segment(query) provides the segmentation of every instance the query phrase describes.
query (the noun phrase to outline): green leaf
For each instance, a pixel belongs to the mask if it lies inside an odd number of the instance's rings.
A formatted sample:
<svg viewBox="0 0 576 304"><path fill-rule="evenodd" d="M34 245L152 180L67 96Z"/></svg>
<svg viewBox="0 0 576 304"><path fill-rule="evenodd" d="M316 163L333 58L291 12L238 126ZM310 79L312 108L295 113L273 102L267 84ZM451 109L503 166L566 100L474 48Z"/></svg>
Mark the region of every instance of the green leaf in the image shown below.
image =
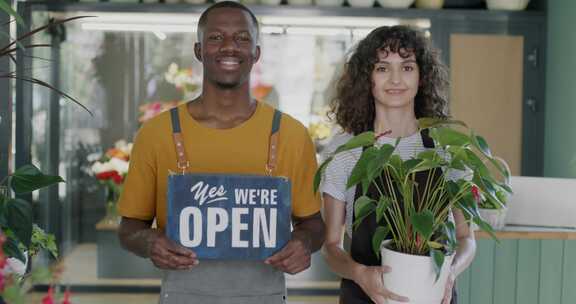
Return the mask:
<svg viewBox="0 0 576 304"><path fill-rule="evenodd" d="M439 250L443 248L444 246L441 244L437 242L432 241L428 241L428 243L427 243L430 248Z"/></svg>
<svg viewBox="0 0 576 304"><path fill-rule="evenodd" d="M504 161L499 158L495 157L496 158L488 158L488 159L497 170L501 173L504 178L506 183L509 184L510 180L511 173L508 168L508 165L502 162Z"/></svg>
<svg viewBox="0 0 576 304"><path fill-rule="evenodd" d="M4 0L0 0L0 9L9 15L15 18L17 22L20 26L24 26L25 24L23 20L19 14L11 7L10 2L8 2Z"/></svg>
<svg viewBox="0 0 576 304"><path fill-rule="evenodd" d="M39 169L32 165L25 165L14 172L11 177L11 186L15 193L20 194L31 192L60 182L65 182L62 178L58 176L44 175Z"/></svg>
<svg viewBox="0 0 576 304"><path fill-rule="evenodd" d="M31 205L28 202L21 199L10 199L6 204L5 209L8 226L15 234L19 241L21 242L28 248L30 245L32 233L33 213Z"/></svg>
<svg viewBox="0 0 576 304"><path fill-rule="evenodd" d="M31 278L34 283L49 283L52 278L52 273L48 268L44 267L34 267L31 274Z"/></svg>
<svg viewBox="0 0 576 304"><path fill-rule="evenodd" d="M363 151L358 161L355 165L348 179L347 184L347 188L353 187L359 183L363 180L367 178L367 170L368 166L378 155L378 148L374 147L370 147Z"/></svg>
<svg viewBox="0 0 576 304"><path fill-rule="evenodd" d="M323 162L316 172L314 178L314 193L317 193L318 190L321 182L322 177L326 168L331 161L333 160L333 156L331 156Z"/></svg>
<svg viewBox="0 0 576 304"><path fill-rule="evenodd" d="M473 144L474 142L475 147L479 149L485 155L490 158L492 158L492 153L486 141L483 137L474 135L473 137L474 139Z"/></svg>
<svg viewBox="0 0 576 304"><path fill-rule="evenodd" d="M448 242L451 249L455 248L457 245L457 241L455 224L451 221L447 221L447 222L442 224L442 228L443 228L447 237Z"/></svg>
<svg viewBox="0 0 576 304"><path fill-rule="evenodd" d="M435 277L436 282L439 278L441 273L442 266L444 262L445 258L445 256L443 252L435 249L431 249L430 252L430 256L433 260L434 269L436 273L436 279Z"/></svg>
<svg viewBox="0 0 576 304"><path fill-rule="evenodd" d="M34 223L33 228L31 246L30 251L30 255L34 255L42 249L48 251L56 260L58 257L58 249L56 244L54 235L46 233L43 229Z"/></svg>
<svg viewBox="0 0 576 304"><path fill-rule="evenodd" d="M387 210L391 203L390 199L386 196L381 196L376 207L376 222L379 223L382 219L383 218L386 211Z"/></svg>
<svg viewBox="0 0 576 304"><path fill-rule="evenodd" d="M378 149L375 157L368 162L367 167L367 178L370 182L381 175L382 170L388 162L394 151L395 147L388 144L384 144Z"/></svg>
<svg viewBox="0 0 576 304"><path fill-rule="evenodd" d="M451 146L446 149L449 152L450 156L450 167L455 169L462 170L466 170L466 165L468 161L467 155L466 152L466 148L454 146Z"/></svg>
<svg viewBox="0 0 576 304"><path fill-rule="evenodd" d="M414 159L410 159L404 162L403 166L403 170L408 174L422 162L425 160L418 158L412 158Z"/></svg>
<svg viewBox="0 0 576 304"><path fill-rule="evenodd" d="M378 226L373 236L372 241L372 247L376 255L376 256L380 257L380 248L382 243L386 238L387 237L390 230L389 227Z"/></svg>
<svg viewBox="0 0 576 304"><path fill-rule="evenodd" d="M369 146L373 146L375 142L375 136L374 132L368 131L370 132L365 132L358 135L352 138L346 143L337 148L334 154L350 150L361 147Z"/></svg>
<svg viewBox="0 0 576 304"><path fill-rule="evenodd" d="M500 243L498 239L492 226L484 221L480 216L477 216L473 218L474 223L476 223L480 229L486 232L495 240L499 243Z"/></svg>
<svg viewBox="0 0 576 304"><path fill-rule="evenodd" d="M441 128L432 129L429 135L433 138L438 142L441 147L454 146L465 146L471 144L470 137L465 134L450 128L441 127Z"/></svg>
<svg viewBox="0 0 576 304"><path fill-rule="evenodd" d="M10 237L8 237L6 241L3 245L3 249L6 256L8 257L12 257L17 259L24 263L26 259L23 252L20 249L17 241Z"/></svg>
<svg viewBox="0 0 576 304"><path fill-rule="evenodd" d="M482 176L491 176L491 173L482 161L474 152L469 149L466 149L466 153L468 160L468 164L471 169L476 173Z"/></svg>
<svg viewBox="0 0 576 304"><path fill-rule="evenodd" d="M355 230L365 218L372 213L375 209L375 207L374 200L366 196L361 196L356 200L354 204L355 212L355 217L356 219L354 223L354 228Z"/></svg>
<svg viewBox="0 0 576 304"><path fill-rule="evenodd" d="M452 125L457 125L462 126L467 128L467 126L464 122L457 120L453 120L438 118L424 117L419 119L418 120L419 128L422 129L426 129L434 127Z"/></svg>
<svg viewBox="0 0 576 304"><path fill-rule="evenodd" d="M409 174L425 171L441 167L441 163L437 162L438 161L427 160L423 160L416 166L406 173Z"/></svg>
<svg viewBox="0 0 576 304"><path fill-rule="evenodd" d="M424 240L428 241L431 235L432 235L433 231L434 216L430 210L423 210L422 212L413 214L412 215L410 220L416 232L418 232L422 236Z"/></svg>

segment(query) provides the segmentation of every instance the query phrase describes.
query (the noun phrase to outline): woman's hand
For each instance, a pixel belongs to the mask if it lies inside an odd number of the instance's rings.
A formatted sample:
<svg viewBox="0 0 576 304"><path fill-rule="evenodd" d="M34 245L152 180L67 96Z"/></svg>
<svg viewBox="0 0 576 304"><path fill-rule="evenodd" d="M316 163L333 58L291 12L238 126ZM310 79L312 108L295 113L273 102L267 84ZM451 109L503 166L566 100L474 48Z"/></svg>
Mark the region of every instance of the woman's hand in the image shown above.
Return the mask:
<svg viewBox="0 0 576 304"><path fill-rule="evenodd" d="M442 304L450 304L452 297L453 292L452 292L456 278L455 272L453 268L454 267L450 267L450 272L448 276L446 285L444 295L442 302Z"/></svg>
<svg viewBox="0 0 576 304"><path fill-rule="evenodd" d="M384 285L383 279L383 275L391 271L391 268L387 266L366 266L362 265L357 272L354 280L364 291L371 299L371 300L377 304L385 304L387 299L389 299L401 302L409 302L408 298L396 294L387 289Z"/></svg>

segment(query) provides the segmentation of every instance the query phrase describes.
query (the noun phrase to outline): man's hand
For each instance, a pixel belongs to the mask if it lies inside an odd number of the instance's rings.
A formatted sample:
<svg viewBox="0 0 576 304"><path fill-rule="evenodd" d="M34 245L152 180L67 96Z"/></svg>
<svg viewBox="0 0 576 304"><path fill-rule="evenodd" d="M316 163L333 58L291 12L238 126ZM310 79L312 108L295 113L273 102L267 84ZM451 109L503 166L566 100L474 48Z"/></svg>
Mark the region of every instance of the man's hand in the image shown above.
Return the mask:
<svg viewBox="0 0 576 304"><path fill-rule="evenodd" d="M290 241L277 253L265 260L265 263L270 265L284 272L291 274L296 274L309 268L311 264L311 253L309 242L303 234L297 234L295 233Z"/></svg>
<svg viewBox="0 0 576 304"><path fill-rule="evenodd" d="M154 265L159 268L165 269L180 270L189 269L198 264L197 255L191 250L183 247L168 238L159 230L150 228L152 221L145 221L131 218L123 217L118 231L118 235L121 245L128 250L143 258L150 258Z"/></svg>
<svg viewBox="0 0 576 304"><path fill-rule="evenodd" d="M162 269L177 270L183 270L190 269L199 263L196 254L191 250L177 244L173 241L167 238L164 234L158 233L151 237L150 242L149 257L155 266Z"/></svg>
<svg viewBox="0 0 576 304"><path fill-rule="evenodd" d="M394 300L400 302L409 302L408 298L396 294L385 288L383 281L383 275L391 271L390 267L386 266L366 266L362 265L362 269L359 271L354 280L372 300L375 304L385 304L387 299Z"/></svg>

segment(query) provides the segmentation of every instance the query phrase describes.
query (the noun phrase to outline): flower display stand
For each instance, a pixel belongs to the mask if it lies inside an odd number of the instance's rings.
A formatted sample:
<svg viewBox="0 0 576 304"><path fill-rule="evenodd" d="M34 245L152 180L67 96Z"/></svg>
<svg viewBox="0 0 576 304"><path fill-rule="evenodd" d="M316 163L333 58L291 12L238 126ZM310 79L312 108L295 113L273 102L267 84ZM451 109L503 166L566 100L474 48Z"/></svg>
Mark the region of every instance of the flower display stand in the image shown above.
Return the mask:
<svg viewBox="0 0 576 304"><path fill-rule="evenodd" d="M117 234L118 225L118 221L111 221L106 218L96 224L97 238L97 272L98 278L113 279L140 279L159 278L162 273L147 259L139 257L127 251L121 247Z"/></svg>

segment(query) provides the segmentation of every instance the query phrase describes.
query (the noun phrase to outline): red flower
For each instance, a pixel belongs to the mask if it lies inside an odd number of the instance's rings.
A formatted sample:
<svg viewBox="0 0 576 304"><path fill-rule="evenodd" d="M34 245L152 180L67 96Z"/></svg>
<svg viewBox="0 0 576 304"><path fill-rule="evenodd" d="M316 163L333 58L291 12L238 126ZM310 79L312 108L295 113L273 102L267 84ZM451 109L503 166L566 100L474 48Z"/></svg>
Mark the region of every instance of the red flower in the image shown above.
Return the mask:
<svg viewBox="0 0 576 304"><path fill-rule="evenodd" d="M111 179L117 184L122 184L123 178L117 171L113 170L109 171L107 171L96 174L96 178L100 180L107 180Z"/></svg>
<svg viewBox="0 0 576 304"><path fill-rule="evenodd" d="M62 304L72 304L70 300L71 293L69 289L65 289L67 290L64 293L64 298L62 302Z"/></svg>
<svg viewBox="0 0 576 304"><path fill-rule="evenodd" d="M48 290L48 292L42 299L42 304L54 304L54 300L53 289L51 286Z"/></svg>
<svg viewBox="0 0 576 304"><path fill-rule="evenodd" d="M471 191L473 195L474 199L477 203L480 203L481 201L481 197L479 189L476 185L473 185L471 189Z"/></svg>
<svg viewBox="0 0 576 304"><path fill-rule="evenodd" d="M117 185L122 184L122 180L123 180L122 176L116 171L113 172L116 174L112 175L113 182L114 181Z"/></svg>
<svg viewBox="0 0 576 304"><path fill-rule="evenodd" d="M96 174L96 178L102 180L107 180L111 178L116 174L116 175L119 173L114 170L110 170L112 171L107 171Z"/></svg>

